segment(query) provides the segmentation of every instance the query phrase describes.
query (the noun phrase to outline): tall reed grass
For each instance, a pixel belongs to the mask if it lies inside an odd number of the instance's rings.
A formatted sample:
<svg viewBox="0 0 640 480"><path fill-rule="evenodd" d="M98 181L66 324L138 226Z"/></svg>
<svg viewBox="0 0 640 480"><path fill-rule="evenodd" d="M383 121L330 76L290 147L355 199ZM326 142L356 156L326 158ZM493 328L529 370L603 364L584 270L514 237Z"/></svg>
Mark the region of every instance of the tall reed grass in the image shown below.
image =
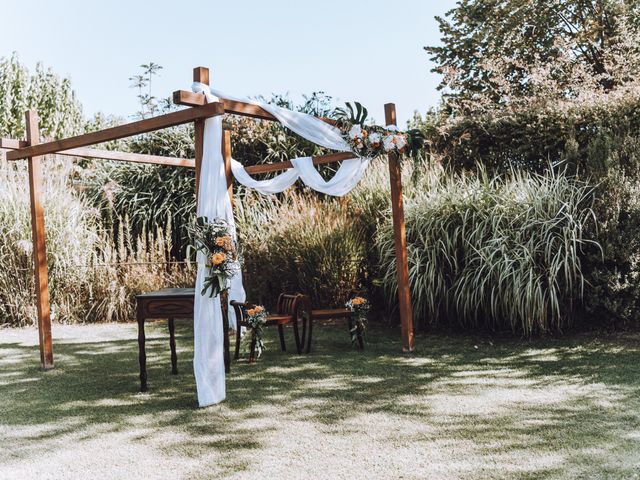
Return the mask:
<svg viewBox="0 0 640 480"><path fill-rule="evenodd" d="M279 196L264 196L251 192L245 192L235 206L239 237L244 263L245 284L249 297L270 306L274 304L278 294L284 291L308 293L316 305L331 306L344 304L350 292L359 286L366 253L363 231L353 220L345 203L335 200L324 201L312 194L302 194L291 191Z"/></svg>
<svg viewBox="0 0 640 480"><path fill-rule="evenodd" d="M491 179L485 173L457 175L444 172L440 167L426 168L420 184L407 201L406 216L411 288L415 315L420 324L446 324L463 328L508 329L528 335L538 332L558 331L570 324L575 307L581 302L584 283L581 267L581 249L590 241L584 234L587 225L595 220L590 205L591 191L588 186L558 173L541 175L517 172ZM392 302L396 291L395 262L392 225L388 222L379 230L378 243L386 290Z"/></svg>
<svg viewBox="0 0 640 480"><path fill-rule="evenodd" d="M155 226L136 237L125 226L128 222L122 222L117 236L102 230L99 212L74 190L71 179L76 174L74 165L68 160L48 158L44 164L43 193L45 212L46 242L52 315L56 321L67 323L94 321L129 320L133 318L135 294L147 290L170 286L184 286L193 284L195 269L192 265L172 262L170 252L171 221L165 223L165 228ZM0 267L0 324L20 326L36 323L29 194L27 174L24 166L0 161Z"/></svg>

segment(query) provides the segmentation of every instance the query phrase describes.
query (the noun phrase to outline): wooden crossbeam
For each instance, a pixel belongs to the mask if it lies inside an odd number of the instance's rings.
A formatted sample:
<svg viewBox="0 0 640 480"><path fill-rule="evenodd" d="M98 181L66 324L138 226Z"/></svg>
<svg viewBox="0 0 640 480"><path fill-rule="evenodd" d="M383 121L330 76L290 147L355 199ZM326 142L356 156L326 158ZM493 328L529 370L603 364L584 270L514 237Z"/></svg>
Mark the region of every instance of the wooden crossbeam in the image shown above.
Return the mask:
<svg viewBox="0 0 640 480"><path fill-rule="evenodd" d="M129 152L113 151L88 148L84 147L76 148L55 153L58 155L93 158L122 161L135 163L154 164L158 165L175 166L193 168L195 167L195 161L192 159L167 157L155 155L133 153Z"/></svg>
<svg viewBox="0 0 640 480"><path fill-rule="evenodd" d="M152 164L183 167L194 168L195 164L194 159L168 157L155 155L97 149L84 147L83 147L56 152L56 155L112 160L122 161L136 163ZM19 140L0 138L0 149L9 150L13 150L28 146L27 142Z"/></svg>
<svg viewBox="0 0 640 480"><path fill-rule="evenodd" d="M126 124L61 140L57 140L14 150L7 153L7 160L16 160L36 156L40 156L55 153L62 151L110 141L122 138L178 125L201 119L223 114L224 106L218 102L183 110Z"/></svg>
<svg viewBox="0 0 640 480"><path fill-rule="evenodd" d="M256 174L267 173L285 170L293 168L291 161L283 161L269 164L257 165L245 167L246 172L250 174ZM340 152L324 155L311 157L314 165L326 164L354 158L354 154L349 152Z"/></svg>
<svg viewBox="0 0 640 480"><path fill-rule="evenodd" d="M219 102L224 103L225 113L232 114L265 120L278 121L278 119L258 105L249 103L221 98ZM177 104L187 106L199 106L207 104L206 98L203 94L182 90L173 92L173 101ZM327 123L334 125L337 123L335 120L323 117L316 117Z"/></svg>

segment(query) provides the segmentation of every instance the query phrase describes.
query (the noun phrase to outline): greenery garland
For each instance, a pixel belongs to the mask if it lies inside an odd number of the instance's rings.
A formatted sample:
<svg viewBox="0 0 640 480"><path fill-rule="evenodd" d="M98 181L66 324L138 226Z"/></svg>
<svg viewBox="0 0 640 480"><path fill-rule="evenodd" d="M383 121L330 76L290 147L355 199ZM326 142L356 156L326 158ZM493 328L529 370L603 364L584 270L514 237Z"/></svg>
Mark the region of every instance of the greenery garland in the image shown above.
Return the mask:
<svg viewBox="0 0 640 480"><path fill-rule="evenodd" d="M399 156L417 157L424 148L424 135L420 130L414 129L402 132L394 125L389 125L385 127L367 124L368 110L358 102L354 102L354 106L346 102L346 109L338 108L334 110L334 115L337 120L337 126L340 130L344 139L349 145L353 153L360 157L373 159L393 152Z"/></svg>

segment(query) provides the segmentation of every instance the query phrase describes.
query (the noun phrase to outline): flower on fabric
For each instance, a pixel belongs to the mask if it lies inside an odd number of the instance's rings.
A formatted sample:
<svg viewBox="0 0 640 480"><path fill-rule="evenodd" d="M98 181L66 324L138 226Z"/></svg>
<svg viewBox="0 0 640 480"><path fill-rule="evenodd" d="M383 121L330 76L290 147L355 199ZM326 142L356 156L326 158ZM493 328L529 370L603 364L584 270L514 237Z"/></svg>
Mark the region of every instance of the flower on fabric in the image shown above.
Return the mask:
<svg viewBox="0 0 640 480"><path fill-rule="evenodd" d="M214 265L219 265L223 263L226 259L226 255L223 253L213 253L210 258L210 262Z"/></svg>
<svg viewBox="0 0 640 480"><path fill-rule="evenodd" d="M383 140L384 149L387 153L395 149L401 152L407 146L407 142L406 138L402 135L396 135L392 134L384 137Z"/></svg>
<svg viewBox="0 0 640 480"><path fill-rule="evenodd" d="M373 148L379 148L381 144L382 139L380 134L374 132L368 136L368 141L369 145Z"/></svg>
<svg viewBox="0 0 640 480"><path fill-rule="evenodd" d="M351 128L348 133L350 139L356 143L356 144L361 142L363 137L363 132L361 126L358 124L354 124Z"/></svg>

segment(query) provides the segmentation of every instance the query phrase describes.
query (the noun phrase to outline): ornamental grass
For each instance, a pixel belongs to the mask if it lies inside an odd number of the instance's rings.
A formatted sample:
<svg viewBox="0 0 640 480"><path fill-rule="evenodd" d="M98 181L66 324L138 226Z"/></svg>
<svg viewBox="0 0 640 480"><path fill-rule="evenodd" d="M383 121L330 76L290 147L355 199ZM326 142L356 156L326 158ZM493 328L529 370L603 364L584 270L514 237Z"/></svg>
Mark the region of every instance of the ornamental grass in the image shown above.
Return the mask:
<svg viewBox="0 0 640 480"><path fill-rule="evenodd" d="M414 312L418 323L424 326L431 324L447 325L463 329L484 328L495 330L509 330L529 335L536 333L561 330L571 324L574 312L582 301L584 284L581 262L582 248L593 242L584 233L588 225L595 220L591 206L591 188L560 173L541 175L523 172L513 172L491 179L482 169L476 174L449 174L439 168L431 168L422 178L420 186L413 191L406 205L406 216L410 277ZM377 239L385 288L389 299L393 302L396 289L396 273L392 224L388 222L380 229Z"/></svg>

